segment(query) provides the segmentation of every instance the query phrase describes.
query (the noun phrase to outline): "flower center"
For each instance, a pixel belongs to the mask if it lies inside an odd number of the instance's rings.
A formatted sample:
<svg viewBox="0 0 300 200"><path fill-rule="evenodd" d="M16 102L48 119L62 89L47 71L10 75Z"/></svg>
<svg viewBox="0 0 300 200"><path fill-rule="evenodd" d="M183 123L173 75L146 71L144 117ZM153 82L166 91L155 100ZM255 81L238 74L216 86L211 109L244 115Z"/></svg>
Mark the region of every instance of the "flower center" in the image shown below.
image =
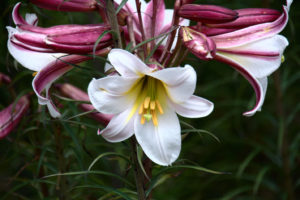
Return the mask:
<svg viewBox="0 0 300 200"><path fill-rule="evenodd" d="M155 127L156 126L158 125L157 112L162 115L164 112L158 98L157 92L159 81L151 77L147 76L145 78L143 90L144 88L146 91L146 96L141 103L140 107L139 108L138 114L141 115L141 124L145 124L146 120L148 122L152 121Z"/></svg>

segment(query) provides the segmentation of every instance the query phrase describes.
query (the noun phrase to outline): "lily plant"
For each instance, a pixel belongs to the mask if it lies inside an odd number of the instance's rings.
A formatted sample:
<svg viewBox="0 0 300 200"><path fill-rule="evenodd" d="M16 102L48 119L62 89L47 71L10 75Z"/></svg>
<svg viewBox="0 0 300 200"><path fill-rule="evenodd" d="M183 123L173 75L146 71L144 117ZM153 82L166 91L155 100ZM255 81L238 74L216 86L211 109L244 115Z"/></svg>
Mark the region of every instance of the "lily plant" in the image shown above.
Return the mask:
<svg viewBox="0 0 300 200"><path fill-rule="evenodd" d="M253 109L244 113L245 116L251 116L261 109L266 95L267 85L267 77L279 67L284 60L283 52L288 44L287 38L279 34L284 28L288 21L288 13L292 0L287 0L287 4L283 6L283 12L271 9L256 8L235 10L214 5L202 5L192 4L194 0L176 0L173 9L166 9L164 0L151 0L148 4L143 0L75 0L66 1L62 0L30 0L33 4L46 9L71 12L97 12L103 18L103 23L82 25L61 25L45 28L37 26L37 17L33 14L27 14L25 20L19 13L20 3L16 5L13 11L13 20L16 27L7 27L9 33L8 46L9 52L20 64L29 69L37 72L33 80L33 88L38 97L40 104L47 105L52 117L61 117L60 113L52 101L49 91L51 84L73 68L72 64L76 64L92 59L96 56L108 57L105 72L107 76L93 78L87 88L88 96L72 86L64 84L58 88L66 94L72 91L82 95L67 95L78 100L90 101L92 105L82 104L81 108L86 111L94 108L99 112L97 116L100 123L107 125L105 129L99 131L100 135L109 142L119 142L134 136L145 153L152 161L160 165L170 165L178 158L181 148L181 130L179 121L176 113L184 117L193 118L205 117L213 111L213 103L203 98L194 95L197 75L193 67L189 65L181 66L189 52L195 55L202 60L216 60L231 66L249 81L256 93L256 103ZM190 26L190 20L195 21L197 25Z"/></svg>

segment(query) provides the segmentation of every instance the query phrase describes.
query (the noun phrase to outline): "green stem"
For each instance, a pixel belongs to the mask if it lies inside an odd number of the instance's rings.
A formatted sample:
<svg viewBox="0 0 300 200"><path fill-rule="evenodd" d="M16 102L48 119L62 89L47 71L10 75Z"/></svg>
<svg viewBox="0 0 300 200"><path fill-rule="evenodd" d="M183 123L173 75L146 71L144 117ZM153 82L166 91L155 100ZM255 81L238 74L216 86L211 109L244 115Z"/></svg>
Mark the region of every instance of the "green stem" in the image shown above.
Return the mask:
<svg viewBox="0 0 300 200"><path fill-rule="evenodd" d="M138 197L139 200L146 200L144 185L144 176L142 171L140 167L138 162L137 151L137 143L135 138L133 137L129 140L131 141L132 155L132 159L134 164L133 169L134 167L134 172L136 184L137 189Z"/></svg>

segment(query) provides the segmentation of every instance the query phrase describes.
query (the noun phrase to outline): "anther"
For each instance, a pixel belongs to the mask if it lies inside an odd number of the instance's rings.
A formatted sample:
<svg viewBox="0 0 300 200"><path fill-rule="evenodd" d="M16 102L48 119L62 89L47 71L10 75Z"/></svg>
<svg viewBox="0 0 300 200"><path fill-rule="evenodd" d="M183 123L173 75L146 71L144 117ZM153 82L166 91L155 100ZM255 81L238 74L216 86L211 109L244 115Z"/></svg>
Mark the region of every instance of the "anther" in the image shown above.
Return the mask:
<svg viewBox="0 0 300 200"><path fill-rule="evenodd" d="M142 106L140 106L138 114L140 114L140 116L143 112L143 104L140 105Z"/></svg>
<svg viewBox="0 0 300 200"><path fill-rule="evenodd" d="M150 97L146 97L144 101L144 108L147 109L149 108L150 100L151 100Z"/></svg>
<svg viewBox="0 0 300 200"><path fill-rule="evenodd" d="M34 78L36 76L38 72L34 72L32 75Z"/></svg>
<svg viewBox="0 0 300 200"><path fill-rule="evenodd" d="M151 101L150 104L150 108L151 110L155 110L155 101Z"/></svg>
<svg viewBox="0 0 300 200"><path fill-rule="evenodd" d="M157 116L155 111L152 111L152 119L154 126L157 126L158 124Z"/></svg>
<svg viewBox="0 0 300 200"><path fill-rule="evenodd" d="M161 105L158 100L154 101L156 102L157 107L160 114L163 114L164 112Z"/></svg>
<svg viewBox="0 0 300 200"><path fill-rule="evenodd" d="M142 114L141 119L141 124L143 125L145 122L145 118Z"/></svg>

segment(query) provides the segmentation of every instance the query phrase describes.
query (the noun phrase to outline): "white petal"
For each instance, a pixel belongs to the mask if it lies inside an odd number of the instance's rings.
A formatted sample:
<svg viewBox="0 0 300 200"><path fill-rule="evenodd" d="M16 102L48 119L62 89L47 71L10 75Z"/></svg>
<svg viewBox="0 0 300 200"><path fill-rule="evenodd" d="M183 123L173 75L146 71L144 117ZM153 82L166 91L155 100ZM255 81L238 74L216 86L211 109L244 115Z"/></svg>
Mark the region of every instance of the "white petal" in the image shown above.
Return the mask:
<svg viewBox="0 0 300 200"><path fill-rule="evenodd" d="M275 35L275 36L254 42L242 46L231 48L225 49L233 52L232 53L225 53L221 52L221 54L238 63L257 78L261 78L269 75L276 70L280 66L281 62L281 58L284 50L288 44L288 42L286 38L280 35ZM270 53L279 54L276 56L266 56L250 55L255 53L262 54L266 54ZM246 52L248 55L234 54L234 52Z"/></svg>
<svg viewBox="0 0 300 200"><path fill-rule="evenodd" d="M180 104L177 104L170 102L175 109L176 113L184 117L191 118L197 118L204 117L210 114L212 111L214 107L214 104L211 102L203 98L196 96L192 95L188 100Z"/></svg>
<svg viewBox="0 0 300 200"><path fill-rule="evenodd" d="M143 62L136 56L132 54L127 51L120 49L112 49L108 55L108 58L111 63L114 67L122 76L133 77L140 77L151 72L151 69Z"/></svg>
<svg viewBox="0 0 300 200"><path fill-rule="evenodd" d="M34 71L39 71L53 61L57 60L57 58L68 54L58 53L42 53L28 50L14 44L10 41L11 35L17 31L17 30L11 27L7 27L9 34L9 38L7 43L8 49L11 55L22 65L26 68L27 68Z"/></svg>
<svg viewBox="0 0 300 200"><path fill-rule="evenodd" d="M190 96L194 93L196 84L196 73L194 69L189 65L184 66L186 67L179 67L169 68L157 71L150 74L150 76L151 76L157 79L161 80L166 88L169 98L176 103L181 103L185 101L190 98Z"/></svg>
<svg viewBox="0 0 300 200"><path fill-rule="evenodd" d="M114 116L109 123L105 129L100 132L100 136L101 134L104 138L105 139L110 142L119 142L127 139L133 135L134 131L133 127L134 118L132 118L128 120L128 116L129 116L132 109L131 107L129 108L123 112Z"/></svg>
<svg viewBox="0 0 300 200"><path fill-rule="evenodd" d="M136 99L136 94L132 92L126 95L122 94L123 93L118 94L117 92L121 92L123 90L122 89L126 90L126 86L123 88L119 89L115 87L117 83L113 83L110 85L105 85L108 89L103 88L103 83L108 84L108 83L109 82L105 80L111 80L111 78L120 78L122 77L112 76L111 77L107 77L102 80L103 79L97 79L99 80L94 79L91 81L88 87L88 93L90 100L92 104L98 111L103 113L106 114L115 114L120 113L127 109L130 104ZM116 91L113 94L112 91ZM122 80L120 79L114 79L117 80Z"/></svg>
<svg viewBox="0 0 300 200"><path fill-rule="evenodd" d="M25 18L25 20L28 24L36 26L38 21L37 15L33 13L26 13Z"/></svg>
<svg viewBox="0 0 300 200"><path fill-rule="evenodd" d="M138 142L141 146L146 155L154 162L160 165L165 165L163 166L169 165L175 161L178 157L180 153L181 147L181 143L180 126L178 118L174 111L165 107L165 113L161 115L158 115L158 126L153 125L152 121L144 123L143 125L140 123L141 115L137 115L134 124L134 129L136 138Z"/></svg>

